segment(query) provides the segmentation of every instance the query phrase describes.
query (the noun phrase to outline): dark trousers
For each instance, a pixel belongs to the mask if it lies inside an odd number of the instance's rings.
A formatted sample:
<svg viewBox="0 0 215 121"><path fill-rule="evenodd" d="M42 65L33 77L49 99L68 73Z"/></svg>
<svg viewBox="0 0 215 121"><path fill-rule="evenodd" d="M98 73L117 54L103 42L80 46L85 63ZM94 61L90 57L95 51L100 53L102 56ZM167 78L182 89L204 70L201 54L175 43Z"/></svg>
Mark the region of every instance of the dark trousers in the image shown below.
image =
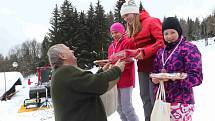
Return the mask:
<svg viewBox="0 0 215 121"><path fill-rule="evenodd" d="M154 103L155 99L155 97L153 91L153 83L149 77L149 73L139 72L138 71L139 80L140 94L143 104L144 111L145 117L145 121L150 121L150 118Z"/></svg>

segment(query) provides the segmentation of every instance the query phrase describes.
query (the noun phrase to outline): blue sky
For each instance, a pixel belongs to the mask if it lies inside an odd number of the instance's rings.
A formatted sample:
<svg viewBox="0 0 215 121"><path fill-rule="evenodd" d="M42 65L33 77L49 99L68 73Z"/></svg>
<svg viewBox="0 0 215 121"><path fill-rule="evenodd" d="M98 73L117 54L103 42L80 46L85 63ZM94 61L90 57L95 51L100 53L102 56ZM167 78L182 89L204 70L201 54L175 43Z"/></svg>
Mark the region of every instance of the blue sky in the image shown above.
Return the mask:
<svg viewBox="0 0 215 121"><path fill-rule="evenodd" d="M48 32L48 28L50 27L49 21L52 16L52 14L55 4L61 5L64 0L16 0L12 1L4 0L0 0L0 44L0 54L7 55L9 50L17 45L22 43L27 40L35 38L38 42L42 42L44 35ZM204 0L204 2L201 0L141 0L146 10L148 10L151 15L159 18L162 20L164 16L172 16L176 15L185 19L189 16L192 18L198 17L202 18L210 14L214 11L215 7L215 0ZM74 6L79 10L77 11L84 10L88 10L91 1L95 5L96 5L97 0L70 0ZM100 0L106 12L114 9L115 4L117 0ZM139 5L140 0L135 0L138 5Z"/></svg>

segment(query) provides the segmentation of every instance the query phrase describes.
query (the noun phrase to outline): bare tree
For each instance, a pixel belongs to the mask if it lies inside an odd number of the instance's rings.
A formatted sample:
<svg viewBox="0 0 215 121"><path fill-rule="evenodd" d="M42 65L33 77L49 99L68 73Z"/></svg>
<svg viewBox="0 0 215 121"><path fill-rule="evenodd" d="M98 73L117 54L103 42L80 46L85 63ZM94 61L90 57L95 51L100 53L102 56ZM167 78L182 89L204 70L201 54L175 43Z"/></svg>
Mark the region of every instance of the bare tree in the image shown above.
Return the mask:
<svg viewBox="0 0 215 121"><path fill-rule="evenodd" d="M18 71L22 72L23 75L26 76L30 74L32 74L36 72L36 67L39 65L41 53L41 44L39 43L35 40L29 40L31 41L26 41L20 45L18 45L13 48L9 51L9 56L8 56L10 63L14 62L14 61L18 62L19 65L17 69ZM8 66L9 70L12 70L13 68Z"/></svg>

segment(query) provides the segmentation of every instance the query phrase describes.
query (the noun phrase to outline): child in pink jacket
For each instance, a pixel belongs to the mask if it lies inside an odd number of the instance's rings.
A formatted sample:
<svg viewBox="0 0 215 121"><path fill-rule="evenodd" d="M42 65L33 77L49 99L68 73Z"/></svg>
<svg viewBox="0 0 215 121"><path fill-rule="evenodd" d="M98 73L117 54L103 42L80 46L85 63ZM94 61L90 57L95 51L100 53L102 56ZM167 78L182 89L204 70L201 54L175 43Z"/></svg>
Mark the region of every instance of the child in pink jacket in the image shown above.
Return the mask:
<svg viewBox="0 0 215 121"><path fill-rule="evenodd" d="M117 110L119 114L122 121L139 121L138 117L136 114L132 104L132 91L135 85L135 77L134 62L128 62L125 67L124 71L123 71L117 84L118 92L118 103ZM110 59L112 55L122 50L127 49L126 46L126 41L125 30L124 26L120 23L114 23L110 28L111 35L113 39L113 42L109 45L108 52L108 58Z"/></svg>

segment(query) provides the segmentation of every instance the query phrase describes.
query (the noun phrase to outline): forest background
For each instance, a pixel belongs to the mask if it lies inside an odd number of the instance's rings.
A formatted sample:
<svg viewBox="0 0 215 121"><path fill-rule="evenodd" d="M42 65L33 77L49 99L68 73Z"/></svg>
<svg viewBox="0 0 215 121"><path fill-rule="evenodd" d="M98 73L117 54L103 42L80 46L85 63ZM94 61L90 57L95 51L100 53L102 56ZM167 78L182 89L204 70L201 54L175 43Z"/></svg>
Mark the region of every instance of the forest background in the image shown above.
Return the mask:
<svg viewBox="0 0 215 121"><path fill-rule="evenodd" d="M120 9L122 4L124 0L120 0L116 2L114 11L105 12L105 11L99 0L96 5L90 4L89 8L86 13L83 11L78 11L72 4L69 0L65 0L62 5L56 5L52 13L52 17L50 19L50 26L49 31L44 37L42 43L39 43L36 39L26 41L19 45L17 45L10 49L8 55L4 56L0 52L0 72L5 71L14 71L12 64L13 62L17 62L19 65L15 70L21 72L25 76L27 76L36 73L37 67L48 66L47 50L51 46L58 43L62 43L75 50L75 54L78 59L78 63L81 68L85 69L89 69L94 66L93 61L100 59L107 59L107 50L108 46L112 40L110 35L109 28L112 23L117 22L125 23L120 14ZM203 19L197 18L194 20L188 17L186 20L181 18L179 18L184 34L187 38L189 40L195 41L204 38L206 42L208 38L215 36L215 8L212 13ZM141 1L139 5L140 12L143 8ZM161 21L162 21L166 18L164 17Z"/></svg>

